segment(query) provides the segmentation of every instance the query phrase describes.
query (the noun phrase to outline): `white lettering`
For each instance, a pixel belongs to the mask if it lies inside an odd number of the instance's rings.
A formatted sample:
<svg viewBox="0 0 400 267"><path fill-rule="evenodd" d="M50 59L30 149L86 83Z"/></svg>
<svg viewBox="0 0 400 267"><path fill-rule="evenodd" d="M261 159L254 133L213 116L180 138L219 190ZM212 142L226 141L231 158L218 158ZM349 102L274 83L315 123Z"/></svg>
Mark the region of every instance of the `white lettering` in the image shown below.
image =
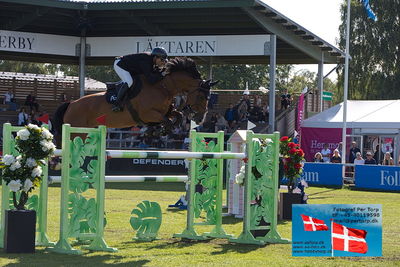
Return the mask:
<svg viewBox="0 0 400 267"><path fill-rule="evenodd" d="M303 172L302 175L302 179L303 179L308 182L319 182L319 173L317 172Z"/></svg>
<svg viewBox="0 0 400 267"><path fill-rule="evenodd" d="M388 185L389 186L398 186L400 185L399 180L399 171L394 171L394 175L393 172L391 176L389 173L389 171L385 170L381 170L381 181L380 185L384 186Z"/></svg>
<svg viewBox="0 0 400 267"><path fill-rule="evenodd" d="M180 165L185 166L184 160L178 160L172 159L174 160L166 159L132 159L133 164L136 165L166 165L175 166Z"/></svg>

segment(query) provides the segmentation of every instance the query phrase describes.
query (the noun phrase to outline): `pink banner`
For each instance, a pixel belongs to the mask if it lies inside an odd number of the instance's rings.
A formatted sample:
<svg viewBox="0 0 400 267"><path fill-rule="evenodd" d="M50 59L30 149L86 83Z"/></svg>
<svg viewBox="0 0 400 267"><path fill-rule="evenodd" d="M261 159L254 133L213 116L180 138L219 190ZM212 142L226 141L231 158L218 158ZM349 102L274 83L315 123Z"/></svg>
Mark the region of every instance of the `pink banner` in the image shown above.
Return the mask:
<svg viewBox="0 0 400 267"><path fill-rule="evenodd" d="M306 161L311 162L313 161L315 153L319 152L323 149L323 145L326 143L328 144L328 148L332 151L337 148L339 144L342 140L342 128L312 128L302 127L301 143L301 147L305 153L305 157ZM346 152L346 158L348 158L348 154L350 142L350 138L347 138L346 143L347 148ZM351 129L347 129L347 134L351 134Z"/></svg>
<svg viewBox="0 0 400 267"><path fill-rule="evenodd" d="M299 98L298 103L298 107L297 119L296 130L300 135L301 127L300 129L303 118L304 110L304 93L302 93Z"/></svg>

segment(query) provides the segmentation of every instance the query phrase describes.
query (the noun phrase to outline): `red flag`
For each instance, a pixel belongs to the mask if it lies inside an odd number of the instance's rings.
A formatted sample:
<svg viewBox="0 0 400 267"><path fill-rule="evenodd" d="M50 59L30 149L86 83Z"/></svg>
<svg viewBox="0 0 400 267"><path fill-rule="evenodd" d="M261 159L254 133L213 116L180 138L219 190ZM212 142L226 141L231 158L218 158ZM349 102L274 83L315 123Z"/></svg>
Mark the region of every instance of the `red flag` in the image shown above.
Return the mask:
<svg viewBox="0 0 400 267"><path fill-rule="evenodd" d="M339 224L333 222L332 227L332 245L334 250L348 251L351 252L361 253L365 254L368 250L368 246L366 240L365 240L367 233L365 230L361 230L347 227L343 225Z"/></svg>
<svg viewBox="0 0 400 267"><path fill-rule="evenodd" d="M37 118L37 120L42 122L46 124L48 124L49 118L49 114L45 114Z"/></svg>
<svg viewBox="0 0 400 267"><path fill-rule="evenodd" d="M301 214L301 216L303 220L304 226L304 230L307 231L327 231L328 229L328 227L323 220L316 219L306 215Z"/></svg>
<svg viewBox="0 0 400 267"><path fill-rule="evenodd" d="M101 125L105 125L106 123L106 115L102 115L102 116L96 118L96 121Z"/></svg>

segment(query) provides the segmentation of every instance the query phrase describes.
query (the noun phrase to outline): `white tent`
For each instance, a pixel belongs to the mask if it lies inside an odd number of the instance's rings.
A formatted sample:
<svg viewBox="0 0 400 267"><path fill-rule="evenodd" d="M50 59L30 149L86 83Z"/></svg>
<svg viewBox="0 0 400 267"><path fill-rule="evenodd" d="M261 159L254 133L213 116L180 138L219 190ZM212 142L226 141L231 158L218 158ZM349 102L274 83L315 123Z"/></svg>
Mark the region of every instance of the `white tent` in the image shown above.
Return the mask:
<svg viewBox="0 0 400 267"><path fill-rule="evenodd" d="M348 100L347 105L347 128L358 129L362 129L362 132L387 133L399 133L400 127L400 100ZM323 128L343 128L343 102L326 110L303 121L302 127Z"/></svg>

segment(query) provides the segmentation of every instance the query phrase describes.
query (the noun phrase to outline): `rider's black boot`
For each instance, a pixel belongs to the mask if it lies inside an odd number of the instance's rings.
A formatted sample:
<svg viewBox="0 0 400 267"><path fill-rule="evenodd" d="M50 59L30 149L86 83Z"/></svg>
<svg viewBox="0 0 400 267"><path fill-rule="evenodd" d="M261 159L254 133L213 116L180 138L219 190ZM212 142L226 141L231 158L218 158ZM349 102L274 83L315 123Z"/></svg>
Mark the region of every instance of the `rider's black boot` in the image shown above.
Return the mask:
<svg viewBox="0 0 400 267"><path fill-rule="evenodd" d="M128 84L127 83L123 83L121 86L120 90L118 92L117 98L114 104L113 103L112 111L118 112L123 110L123 102L122 104L125 95L129 88Z"/></svg>

